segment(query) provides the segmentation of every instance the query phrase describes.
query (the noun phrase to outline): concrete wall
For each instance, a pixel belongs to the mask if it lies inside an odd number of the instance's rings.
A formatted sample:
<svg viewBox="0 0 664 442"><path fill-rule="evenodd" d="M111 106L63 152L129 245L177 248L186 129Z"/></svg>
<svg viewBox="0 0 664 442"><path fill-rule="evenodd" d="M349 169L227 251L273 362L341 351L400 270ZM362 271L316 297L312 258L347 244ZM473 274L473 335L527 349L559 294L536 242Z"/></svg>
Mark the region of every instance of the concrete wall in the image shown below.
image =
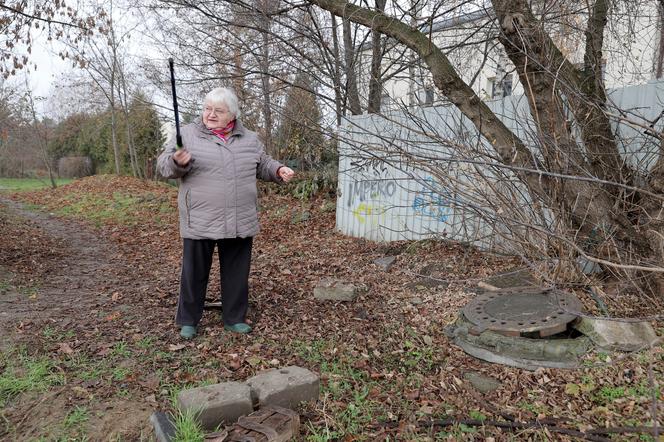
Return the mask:
<svg viewBox="0 0 664 442"><path fill-rule="evenodd" d="M532 216L529 201L514 183L501 187L512 175L498 164L485 163L493 150L490 144L478 135L477 129L452 106L423 108L409 114L393 112L385 116L363 115L349 118L340 126L339 195L337 202L337 229L347 235L378 241L389 241L440 236L471 243L486 249L499 248L500 238L510 238L509 227L491 221L492 199L509 197L522 212L511 214L514 218ZM664 109L664 82L653 83L610 91L610 99L621 109L649 121L654 121ZM624 123L616 124L626 160L639 168L648 168L659 155L659 146L652 137L645 136L641 126ZM536 146L531 129L532 122L524 96L511 96L488 103L492 109L528 146ZM483 164L475 164L472 157L459 155L459 151L466 148L478 152ZM661 120L655 125L660 131L664 124ZM544 213L543 223L548 222Z"/></svg>

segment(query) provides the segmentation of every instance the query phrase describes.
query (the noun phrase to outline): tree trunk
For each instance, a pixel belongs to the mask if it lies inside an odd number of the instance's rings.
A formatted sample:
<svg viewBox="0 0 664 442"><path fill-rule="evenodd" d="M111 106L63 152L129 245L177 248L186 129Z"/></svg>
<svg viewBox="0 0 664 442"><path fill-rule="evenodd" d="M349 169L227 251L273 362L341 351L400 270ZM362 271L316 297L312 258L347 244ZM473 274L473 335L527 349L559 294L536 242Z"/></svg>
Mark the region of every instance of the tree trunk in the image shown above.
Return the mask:
<svg viewBox="0 0 664 442"><path fill-rule="evenodd" d="M52 168L52 163L48 153L48 127L44 126L43 128L44 132L42 137L36 113L33 96L26 78L26 87L29 109L32 119L32 124L33 130L38 136L39 142L39 146L44 164L47 169L51 186L54 190L57 186ZM22 176L22 169L21 174Z"/></svg>
<svg viewBox="0 0 664 442"><path fill-rule="evenodd" d="M383 52L382 43L383 40L382 33L376 30L372 30L372 55L369 82L369 93L367 111L369 114L376 113L380 113L381 105L382 91L381 64ZM375 0L375 10L383 14L385 8L386 0Z"/></svg>
<svg viewBox="0 0 664 442"><path fill-rule="evenodd" d="M125 120L125 127L127 139L127 144L133 176L137 178L143 178L144 176L139 165L134 142L133 131L131 125L127 92L127 88L124 73L120 68L119 73L120 80L118 88L118 93Z"/></svg>
<svg viewBox="0 0 664 442"><path fill-rule="evenodd" d="M269 6L264 1L262 4L262 14L260 18L260 31L262 42L260 57L261 85L263 98L264 136L264 141L266 152L276 158L279 158L279 152L274 151L272 132L272 127L273 123L272 118L271 92L270 83L270 62L269 58L270 54L270 33L270 27Z"/></svg>
<svg viewBox="0 0 664 442"><path fill-rule="evenodd" d="M341 17L343 25L344 52L345 58L346 91L347 103L348 107L352 115L360 115L362 112L357 85L357 74L355 68L355 55L354 46L351 29L351 20L343 12L340 14L334 11L330 11Z"/></svg>
<svg viewBox="0 0 664 442"><path fill-rule="evenodd" d="M120 175L121 170L120 165L120 151L117 139L117 130L116 117L115 110L113 105L111 105L111 124L112 142L114 157L115 171L116 175Z"/></svg>
<svg viewBox="0 0 664 442"><path fill-rule="evenodd" d="M333 80L335 99L335 106L337 126L341 125L343 114L341 87L341 70L340 49L337 28L337 22L336 17L332 12L331 14L332 31L334 66Z"/></svg>

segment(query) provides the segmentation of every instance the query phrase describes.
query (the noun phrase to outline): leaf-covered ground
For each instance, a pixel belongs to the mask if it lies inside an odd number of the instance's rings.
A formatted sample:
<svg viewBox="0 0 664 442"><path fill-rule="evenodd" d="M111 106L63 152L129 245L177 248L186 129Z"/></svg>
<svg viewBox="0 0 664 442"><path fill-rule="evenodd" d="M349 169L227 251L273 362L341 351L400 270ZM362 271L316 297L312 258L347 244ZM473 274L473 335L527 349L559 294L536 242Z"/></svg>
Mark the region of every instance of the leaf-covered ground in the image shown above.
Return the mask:
<svg viewBox="0 0 664 442"><path fill-rule="evenodd" d="M664 354L661 347L633 355L590 354L581 370L541 369L533 372L482 362L469 356L452 344L443 332L472 295L472 287L490 275L519 266L516 261L489 255L458 245L432 241L379 244L346 237L334 231L334 200L321 197L304 202L265 186L260 202L262 230L254 242L249 319L255 330L246 337L224 332L217 310L206 310L200 336L190 342L181 341L173 321L177 296L181 245L177 229L176 188L163 184L103 175L79 180L55 190L0 195L0 297L2 306L0 376L0 439L9 440L151 440L148 418L153 409L173 410L172 397L184 387L230 380L243 380L261 370L294 364L309 368L321 375L322 390L318 404L302 408L302 440L571 440L582 436L591 440L655 440L635 427L653 427L653 415L663 415L661 386L664 381ZM313 300L313 287L324 277L339 277L364 288L362 295L353 303L330 303ZM464 375L476 371L501 382L499 389L486 394L475 391ZM395 266L386 272L374 264L375 258L397 255ZM214 301L220 285L213 276L207 296ZM612 428L613 434L598 434L602 428Z"/></svg>

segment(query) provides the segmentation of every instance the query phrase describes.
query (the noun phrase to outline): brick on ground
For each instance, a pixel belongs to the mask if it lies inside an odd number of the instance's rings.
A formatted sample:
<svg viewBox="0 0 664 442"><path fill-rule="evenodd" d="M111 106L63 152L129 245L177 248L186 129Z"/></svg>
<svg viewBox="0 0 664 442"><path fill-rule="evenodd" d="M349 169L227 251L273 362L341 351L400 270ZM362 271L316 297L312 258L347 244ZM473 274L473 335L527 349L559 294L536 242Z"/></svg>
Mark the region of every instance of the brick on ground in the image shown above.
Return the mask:
<svg viewBox="0 0 664 442"><path fill-rule="evenodd" d="M180 391L177 400L181 412L195 412L204 430L213 430L220 424L230 424L234 422L240 417L253 412L251 389L247 384L236 382L226 382L217 384Z"/></svg>
<svg viewBox="0 0 664 442"><path fill-rule="evenodd" d="M296 366L290 366L279 369L273 369L262 372L253 377L248 379L245 383L250 387L254 406L259 407L270 405L275 405L287 408L295 409L301 402L309 402L313 403L318 400L319 392L319 377L314 373L304 368Z"/></svg>

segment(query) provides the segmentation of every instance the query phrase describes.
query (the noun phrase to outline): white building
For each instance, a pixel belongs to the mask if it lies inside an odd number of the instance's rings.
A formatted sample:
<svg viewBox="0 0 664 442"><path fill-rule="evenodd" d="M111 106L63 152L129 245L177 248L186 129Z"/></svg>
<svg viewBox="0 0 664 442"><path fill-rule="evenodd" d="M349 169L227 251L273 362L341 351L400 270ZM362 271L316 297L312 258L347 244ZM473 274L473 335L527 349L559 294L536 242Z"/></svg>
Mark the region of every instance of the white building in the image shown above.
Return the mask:
<svg viewBox="0 0 664 442"><path fill-rule="evenodd" d="M516 94L524 93L513 65L496 39L499 31L492 8L482 0L471 2L465 1L444 18L435 22L430 30L427 24L420 26L423 32L430 33L433 41L447 56L462 78L481 98L490 100ZM662 19L656 0L641 0L627 6L623 3L615 2L604 33L603 61L605 86L609 89L645 83L662 77L662 42L663 38ZM383 84L383 96L382 105L388 110L403 106L420 106L440 103L444 100L433 84L427 67L408 50L390 40L382 63L387 79ZM585 47L586 14L567 14L563 11L550 9L542 17L548 31L563 54L575 65L582 66ZM371 43L361 47L358 68L360 93L365 99L368 95L369 68L371 63Z"/></svg>

